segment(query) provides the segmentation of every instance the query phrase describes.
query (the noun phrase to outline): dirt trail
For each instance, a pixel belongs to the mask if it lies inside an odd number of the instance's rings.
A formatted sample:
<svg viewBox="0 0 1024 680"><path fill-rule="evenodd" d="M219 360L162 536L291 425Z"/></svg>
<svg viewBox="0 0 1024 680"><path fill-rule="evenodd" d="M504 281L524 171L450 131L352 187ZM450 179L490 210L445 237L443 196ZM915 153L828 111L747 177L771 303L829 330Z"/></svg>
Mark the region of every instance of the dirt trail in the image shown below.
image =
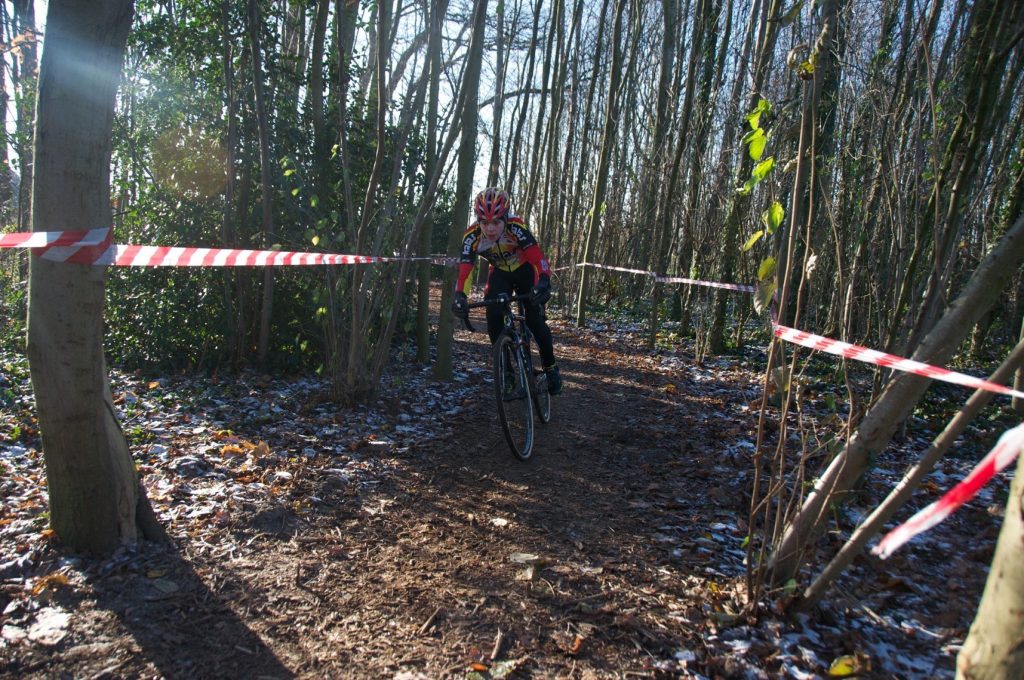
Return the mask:
<svg viewBox="0 0 1024 680"><path fill-rule="evenodd" d="M399 446L380 433L343 441L332 455L282 456L269 461L250 451L245 465L217 462L218 448L178 438L178 457L150 463L147 483L176 540L170 547L147 546L102 562L63 560L50 548L40 549L32 572L6 576L4 596L8 624L28 629L48 609L69 614L60 641L6 640L0 651L0 673L22 677L236 677L377 678L506 677L770 677L825 673L835 657L885 645L939 677L948 675L954 651L939 651L941 644L963 638L972 603L933 640L909 640L899 625L867 621L848 604L835 604L830 619L793 624L765 619L754 625L735 616L736 584L742 580L750 446L757 414L741 406L756 397L757 367L734 358L701 368L683 350L650 354L642 351L639 334L574 328L557 320L553 324L566 389L554 402L552 423L539 427L533 459L521 464L507 450L492 407L487 348L481 335L456 334L460 384L440 386L413 373L403 388L381 397L394 416L447 393L451 406L428 433ZM325 405L310 402L270 434L239 422L234 432L282 448ZM196 499L218 484L260 489L262 495L236 496L195 517ZM299 446L321 447L356 415L337 413ZM213 472L181 479L183 450L204 452ZM869 585L884 576L868 568L856 583ZM40 586L45 573L65 574L65 582ZM962 589L968 602L981 587L976 579Z"/></svg>

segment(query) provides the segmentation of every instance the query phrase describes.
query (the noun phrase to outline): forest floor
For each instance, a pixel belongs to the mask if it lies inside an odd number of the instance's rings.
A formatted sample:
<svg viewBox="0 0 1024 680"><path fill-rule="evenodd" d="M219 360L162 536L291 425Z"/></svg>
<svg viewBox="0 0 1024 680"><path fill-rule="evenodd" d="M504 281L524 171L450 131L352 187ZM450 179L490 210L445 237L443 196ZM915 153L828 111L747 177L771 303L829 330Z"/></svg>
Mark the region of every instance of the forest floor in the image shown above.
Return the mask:
<svg viewBox="0 0 1024 680"><path fill-rule="evenodd" d="M554 401L552 422L540 427L533 459L518 463L506 448L493 406L485 336L457 331L456 381L441 384L399 350L374 405L349 409L330 402L326 382L318 378L279 379L259 375L165 376L113 373L114 397L152 503L172 539L167 545L143 544L101 560L66 554L48 529L44 472L23 357L4 351L0 409L0 675L27 678L500 678L750 678L846 676L948 678L978 602L1006 498L1006 475L944 523L885 561L862 555L813 614L790 619L771 610L787 593L767 597L756 616L742 616L747 524L764 355L755 343L731 355L697 363L687 342L646 351L642 326L608 320L582 328L552 319L566 389ZM884 452L858 500L836 513L837 526L819 545L820 558L832 556L855 521L876 504L943 423L914 418L907 437ZM915 498L916 509L949 487L993 441L1001 424L971 431L966 455L945 461ZM821 436L836 424L834 396L807 391L802 406L805 437ZM949 388L953 401L970 396Z"/></svg>

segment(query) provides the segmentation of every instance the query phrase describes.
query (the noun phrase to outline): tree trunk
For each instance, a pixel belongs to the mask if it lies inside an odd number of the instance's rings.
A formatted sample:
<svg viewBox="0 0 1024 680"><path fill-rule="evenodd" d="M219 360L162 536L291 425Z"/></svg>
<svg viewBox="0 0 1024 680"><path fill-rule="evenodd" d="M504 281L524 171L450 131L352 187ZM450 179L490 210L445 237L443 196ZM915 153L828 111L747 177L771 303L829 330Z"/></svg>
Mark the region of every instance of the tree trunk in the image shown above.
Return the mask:
<svg viewBox="0 0 1024 680"><path fill-rule="evenodd" d="M492 108L492 140L490 157L487 174L487 186L497 186L499 182L499 173L500 143L504 105L504 96L505 78L507 70L507 61L504 42L504 37L505 2L499 2L497 9L495 41L496 58L495 73L495 93Z"/></svg>
<svg viewBox="0 0 1024 680"><path fill-rule="evenodd" d="M826 567L819 576L804 592L798 607L802 612L813 608L825 593L828 587L852 562L860 554L867 543L911 498L914 492L940 459L948 452L974 419L996 397L995 393L985 390L977 390L913 466L905 473L903 478L889 494L856 529L839 552ZM988 380L997 384L1005 384L1010 376L1024 361L1024 341L1021 341Z"/></svg>
<svg viewBox="0 0 1024 680"><path fill-rule="evenodd" d="M466 69L463 77L461 109L462 131L457 161L458 165L455 200L453 209L454 223L451 228L448 241L448 253L453 255L457 252L464 225L461 221L469 214L470 200L475 162L478 118L477 100L482 62L487 0L476 0L473 19L473 28ZM455 281L455 268L448 267L444 277L438 326L437 355L434 372L435 377L442 380L450 380L452 375L452 316L449 312Z"/></svg>
<svg viewBox="0 0 1024 680"><path fill-rule="evenodd" d="M447 8L447 0L432 0L430 8L430 33L428 38L427 57L430 73L429 89L426 119L427 130L424 173L427 178L433 177L438 161L437 155L438 131L437 121L439 104L440 74L442 68L441 55L441 28L444 15ZM417 361L425 364L430 360L429 298L431 277L431 262L421 262L417 269ZM418 255L422 257L428 255L431 247L433 231L433 209L425 219L420 231Z"/></svg>
<svg viewBox="0 0 1024 680"><path fill-rule="evenodd" d="M1024 647L1020 644L1024 631L1024 572L1021 568L1024 559L1024 455L1018 457L1017 464L1006 507L1004 520L979 608L966 640L957 657L957 678L964 680L1019 678L1024 677Z"/></svg>
<svg viewBox="0 0 1024 680"><path fill-rule="evenodd" d="M387 0L378 4L375 54L377 61L374 65L374 84L373 91L378 98L375 106L376 122L373 128L377 135L374 162L368 178L354 243L354 248L357 253L363 252L370 224L378 209L379 186L387 148L386 129L387 100L386 73L391 54L391 45L389 41L392 3ZM367 350L367 338L364 328L367 324L368 314L368 297L361 283L364 275L363 265L354 265L352 269L352 285L350 303L350 316L349 341L347 352L344 393L347 399L359 401L373 394L375 387L368 374L363 360Z"/></svg>
<svg viewBox="0 0 1024 680"><path fill-rule="evenodd" d="M30 276L28 352L45 457L51 525L68 548L104 554L141 537L162 537L140 483L128 446L115 416L103 351L104 268L95 266L57 263L33 257ZM36 168L33 186L33 227L37 231L75 229L111 224L110 191L111 135L116 92L133 9L130 0L109 0L85 3L68 0L50 0L47 24L48 40L43 54L37 107Z"/></svg>
<svg viewBox="0 0 1024 680"><path fill-rule="evenodd" d="M530 99L524 96L519 98L519 115L511 145L509 147L509 168L505 183L505 188L511 195L515 195L519 161L523 155L521 144L523 129L530 103ZM528 59L527 71L523 85L524 89L529 88L533 81L536 58L536 48L540 22L540 10L543 4L543 0L537 0L533 13L533 21ZM528 182L532 178L527 178Z"/></svg>
<svg viewBox="0 0 1024 680"><path fill-rule="evenodd" d="M19 231L27 231L31 222L30 207L30 196L34 171L32 127L33 129L37 74L37 52L36 43L33 39L25 41L21 47L15 96L18 113L16 144L20 161L20 178L18 202L19 212L18 217ZM16 29L20 35L36 32L35 5L34 0L14 0L14 4Z"/></svg>
<svg viewBox="0 0 1024 680"><path fill-rule="evenodd" d="M526 191L519 201L522 213L532 223L533 205L542 184L540 177L541 160L545 155L544 144L545 118L550 90L550 79L555 70L552 64L552 56L559 27L563 24L564 0L555 0L549 19L550 23L545 41L541 80L541 92L539 96L539 110L533 122L534 138L530 149L531 161L525 185Z"/></svg>
<svg viewBox="0 0 1024 680"><path fill-rule="evenodd" d="M771 65L780 25L779 17L782 7L781 0L757 0L751 16L751 23L748 29L748 36L754 34L754 21L759 23L757 47L754 52L753 87L743 111L737 113L742 116L756 105ZM731 192L728 211L724 221L719 278L724 281L734 281L739 239L739 231L742 215L749 204L749 198ZM708 341L710 352L717 354L725 350L725 324L727 292L718 289L715 293L714 311ZM732 146L737 120L734 116L726 121L723 148L727 149ZM733 90L732 102L740 102L740 88L747 77L743 71L745 64L741 63L741 72ZM748 154L742 153L740 163L740 177L749 176L752 165ZM749 54L750 43L745 41L743 50Z"/></svg>
<svg viewBox="0 0 1024 680"><path fill-rule="evenodd" d="M221 6L222 26L222 53L224 72L224 85L226 128L225 151L226 149L225 170L226 177L221 232L221 243L224 248L236 248L234 228L234 207L236 180L237 108L235 89L234 56L230 17L231 3L227 0L222 0ZM223 294L227 343L232 349L236 361L240 361L244 353L244 343L245 331L244 324L236 321L236 315L241 313L241 304L236 312L232 291L233 282L241 300L240 280L234 268L226 268L222 274Z"/></svg>
<svg viewBox="0 0 1024 680"><path fill-rule="evenodd" d="M611 49L612 57L606 113L600 157L597 170L597 178L592 202L583 255L583 261L587 263L595 249L600 223L605 211L605 197L612 154L614 150L618 125L622 64L623 58L622 33L623 15L627 0L616 0ZM585 322L585 309L588 301L590 272L587 267L581 272L575 321L578 326L583 326Z"/></svg>
<svg viewBox="0 0 1024 680"><path fill-rule="evenodd" d="M262 65L262 52L260 36L259 0L249 0L247 17L252 58L253 82L259 136L261 177L263 248L271 247L273 236L273 163L270 149L269 114L265 97L265 80ZM274 279L272 267L265 267L263 273L263 293L257 356L260 365L265 364L269 355L270 332L272 316Z"/></svg>
<svg viewBox="0 0 1024 680"><path fill-rule="evenodd" d="M325 115L325 105L324 57L326 46L325 40L331 0L318 0L315 16L307 105L313 129L313 188L322 205L327 205L327 176L330 163L330 152Z"/></svg>

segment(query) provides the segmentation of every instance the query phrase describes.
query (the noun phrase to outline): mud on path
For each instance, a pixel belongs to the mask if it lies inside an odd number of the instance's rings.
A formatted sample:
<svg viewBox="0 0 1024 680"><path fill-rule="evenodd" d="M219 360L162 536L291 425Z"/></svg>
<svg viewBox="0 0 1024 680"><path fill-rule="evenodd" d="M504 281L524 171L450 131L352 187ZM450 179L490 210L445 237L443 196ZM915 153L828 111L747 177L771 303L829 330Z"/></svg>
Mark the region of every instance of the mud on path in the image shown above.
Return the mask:
<svg viewBox="0 0 1024 680"><path fill-rule="evenodd" d="M436 384L419 367L392 381L381 395L380 416L342 412L305 384L268 417L251 418L252 409L232 419L231 393L216 412L193 407L165 449L153 447L142 467L154 504L174 540L167 546L145 545L103 561L63 556L49 542L36 516L34 534L6 534L2 542L0 610L4 610L0 675L45 678L177 677L486 678L819 677L844 653L870 663L877 677L948 677L981 588L979 570L991 553L983 550L955 577L960 585L951 596L946 572L920 575L964 605L949 612L948 600L929 597L927 583L897 574L911 568L910 557L882 563L865 557L841 585L823 615L790 623L769 615L752 622L736 616L739 585L743 581L750 456L757 413L744 406L758 396L759 362L735 356L701 367L683 347L648 354L641 333L552 321L565 385L554 401L552 423L538 426L534 458L518 463L507 450L494 411L483 336L457 332L458 381ZM279 383L255 380L244 402L263 391L286 393ZM991 523L983 507L965 515L964 522Z"/></svg>

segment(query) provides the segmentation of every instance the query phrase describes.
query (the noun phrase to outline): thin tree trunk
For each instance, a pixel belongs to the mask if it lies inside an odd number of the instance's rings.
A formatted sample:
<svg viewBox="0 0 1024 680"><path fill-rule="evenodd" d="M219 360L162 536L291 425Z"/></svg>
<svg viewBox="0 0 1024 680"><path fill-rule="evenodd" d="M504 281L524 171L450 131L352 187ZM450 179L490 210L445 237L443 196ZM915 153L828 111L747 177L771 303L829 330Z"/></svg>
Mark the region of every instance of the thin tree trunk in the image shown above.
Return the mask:
<svg viewBox="0 0 1024 680"><path fill-rule="evenodd" d="M363 251L369 226L376 212L381 176L387 148L386 129L387 99L386 75L391 53L391 46L389 41L391 17L391 1L387 0L377 5L377 38L374 89L378 99L375 106L376 120L374 127L377 134L374 163L368 178L353 248L358 254ZM372 394L374 387L363 361L368 343L364 328L368 315L367 294L361 283L365 273L362 265L354 265L352 269L352 283L350 303L350 316L349 341L347 352L344 393L348 399L358 401Z"/></svg>
<svg viewBox="0 0 1024 680"><path fill-rule="evenodd" d="M475 145L477 136L478 114L477 104L485 35L487 0L476 0L474 8L472 33L466 69L462 81L462 97L460 115L462 132L457 161L458 165L453 212L454 222L450 229L448 244L448 254L457 253L464 226L462 222L470 213L470 200L476 155ZM452 375L453 318L449 312L455 284L455 268L448 267L443 282L437 341L437 358L433 375L440 380L450 380Z"/></svg>
<svg viewBox="0 0 1024 680"><path fill-rule="evenodd" d="M427 129L424 174L428 178L434 175L437 167L438 119L441 63L441 24L447 8L447 0L432 0L430 10L430 33L428 39L427 56L430 79L426 119ZM426 364L430 357L430 327L429 323L431 270L431 262L421 262L417 270L418 287L417 292L417 361ZM433 232L433 209L426 217L420 231L418 255L424 257L430 254Z"/></svg>
<svg viewBox="0 0 1024 680"><path fill-rule="evenodd" d="M262 202L262 230L264 247L269 247L273 241L273 162L270 148L269 115L265 94L265 80L262 64L262 52L260 36L259 0L249 0L247 14L252 63L253 83L259 136ZM257 358L260 365L265 365L268 360L272 317L274 280L272 267L265 267L263 273L263 290L257 353Z"/></svg>
<svg viewBox="0 0 1024 680"><path fill-rule="evenodd" d="M227 0L221 2L222 18L222 55L224 71L226 130L225 186L224 205L221 228L221 240L224 248L236 247L234 228L234 207L236 180L236 150L238 133L237 128L233 42L230 27L231 3ZM232 268L225 268L223 274L223 292L225 323L228 345L232 350L236 361L242 358L244 327L240 324L236 324L236 313L233 292L233 282L237 283L237 272Z"/></svg>
<svg viewBox="0 0 1024 680"><path fill-rule="evenodd" d="M600 157L597 170L597 176L586 235L583 261L588 262L595 249L601 221L605 211L605 194L607 186L612 154L615 146L618 126L622 63L623 59L622 32L623 16L627 0L615 0L614 18L612 40L612 57L606 113ZM585 267L581 273L575 321L578 326L583 326L585 322L585 311L589 296L590 269Z"/></svg>
<svg viewBox="0 0 1024 680"><path fill-rule="evenodd" d="M777 19L781 9L781 0L757 0L751 16L751 31L757 21L760 30L757 48L754 52L754 67L753 72L754 86L742 112L738 112L740 116L754 108L760 96L771 65L777 39L779 23ZM751 201L734 193L729 201L729 209L725 217L724 233L720 254L721 262L719 272L722 281L732 282L735 274L736 255L739 251L739 228L740 216ZM725 317L727 292L715 291L715 308L708 340L709 349L716 354L725 350ZM730 146L737 121L732 117L726 123L727 134L723 136L723 147ZM750 155L742 154L739 161L740 177L749 176L751 168ZM733 90L733 101L739 101L739 89L746 74L740 73ZM740 58L742 71L745 60Z"/></svg>
<svg viewBox="0 0 1024 680"><path fill-rule="evenodd" d="M509 169L505 184L506 189L513 197L518 177L518 169L519 161L523 154L521 144L523 129L529 108L530 99L526 97L520 97L519 106L519 116L509 152L510 158ZM524 88L528 88L532 84L534 75L536 48L540 22L540 10L543 4L542 0L537 0L533 13L533 23L530 44L531 48L528 57L527 73L524 82Z"/></svg>
<svg viewBox="0 0 1024 680"><path fill-rule="evenodd" d="M506 55L504 42L505 22L505 2L499 2L497 10L495 42L496 62L495 94L492 106L492 143L487 175L487 186L497 186L499 182L499 173L500 145L504 104L504 90L508 59Z"/></svg>
<svg viewBox="0 0 1024 680"><path fill-rule="evenodd" d="M1024 569L1020 568L1024 560L1024 454L1018 459L995 552L979 607L964 644L957 656L956 677L961 680L999 680L1024 677L1024 648L1021 644L1022 629L1021 612L1024 612Z"/></svg>
<svg viewBox="0 0 1024 680"><path fill-rule="evenodd" d="M16 29L20 35L33 34L33 38L23 42L21 47L15 94L17 109L17 130L15 147L20 159L20 178L18 203L19 209L18 219L19 231L27 231L32 223L32 218L30 214L31 195L34 171L33 126L35 121L37 68L38 67L36 42L34 36L36 32L35 5L34 0L14 0L14 16Z"/></svg>

